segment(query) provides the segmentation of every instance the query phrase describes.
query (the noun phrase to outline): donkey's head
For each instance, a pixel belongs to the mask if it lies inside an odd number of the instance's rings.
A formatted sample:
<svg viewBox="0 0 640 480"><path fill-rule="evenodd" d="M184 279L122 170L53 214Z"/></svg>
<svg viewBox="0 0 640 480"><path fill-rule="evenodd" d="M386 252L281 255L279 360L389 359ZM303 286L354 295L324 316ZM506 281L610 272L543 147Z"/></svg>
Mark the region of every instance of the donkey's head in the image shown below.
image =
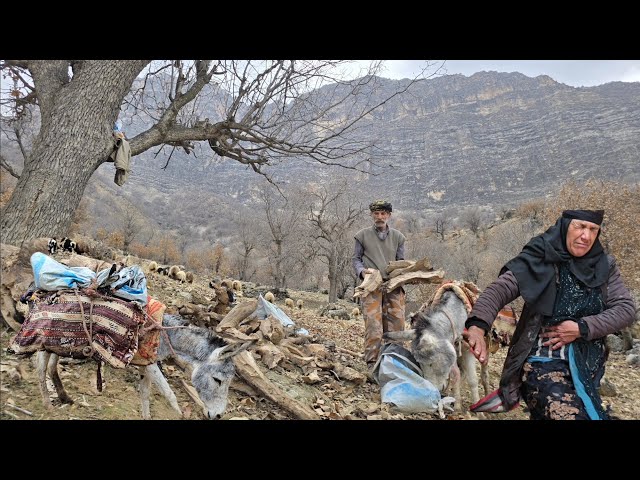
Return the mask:
<svg viewBox="0 0 640 480"><path fill-rule="evenodd" d="M207 418L212 419L220 419L225 410L227 405L229 386L235 374L235 366L233 362L233 356L245 350L252 342L228 345L223 339L217 337L211 340L215 347L205 361L196 361L191 380L200 398L205 405Z"/></svg>
<svg viewBox="0 0 640 480"><path fill-rule="evenodd" d="M454 345L450 322L438 306L417 312L411 318L412 329L396 332L386 332L382 338L398 341L411 341L411 352L421 369L423 377L428 380L441 391L446 388L450 373L457 360L457 355Z"/></svg>
<svg viewBox="0 0 640 480"><path fill-rule="evenodd" d="M415 333L412 343L412 353L421 368L423 376L441 391L445 389L451 371L457 360L457 355L449 328L441 328L437 323L442 321L433 309L425 312L418 312L412 319Z"/></svg>

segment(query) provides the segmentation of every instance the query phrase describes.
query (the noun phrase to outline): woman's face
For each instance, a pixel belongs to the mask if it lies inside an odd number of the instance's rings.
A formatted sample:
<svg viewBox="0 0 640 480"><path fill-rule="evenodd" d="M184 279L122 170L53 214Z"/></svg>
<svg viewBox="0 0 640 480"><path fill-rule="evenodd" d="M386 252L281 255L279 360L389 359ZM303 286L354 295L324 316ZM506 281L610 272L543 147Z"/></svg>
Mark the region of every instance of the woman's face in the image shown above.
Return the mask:
<svg viewBox="0 0 640 480"><path fill-rule="evenodd" d="M569 253L575 257L581 257L588 253L592 247L598 235L600 228L598 224L582 220L573 219L569 224L566 236L566 246Z"/></svg>

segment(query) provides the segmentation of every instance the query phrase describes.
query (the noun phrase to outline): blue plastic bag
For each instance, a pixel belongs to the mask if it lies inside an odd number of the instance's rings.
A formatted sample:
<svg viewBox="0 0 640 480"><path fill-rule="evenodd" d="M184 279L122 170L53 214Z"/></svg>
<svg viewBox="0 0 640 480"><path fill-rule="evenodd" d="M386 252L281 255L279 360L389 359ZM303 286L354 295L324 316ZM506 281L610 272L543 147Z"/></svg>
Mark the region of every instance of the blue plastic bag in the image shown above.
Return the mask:
<svg viewBox="0 0 640 480"><path fill-rule="evenodd" d="M35 282L35 288L50 291L88 287L95 278L97 287L110 287L112 295L128 301L134 301L143 307L147 305L147 294L146 277L138 265L123 268L119 271L112 273L110 268L103 269L97 274L91 269L84 267L68 267L58 262L52 258L40 252L35 252L30 258Z"/></svg>
<svg viewBox="0 0 640 480"><path fill-rule="evenodd" d="M421 376L421 370L411 353L399 344L388 343L383 345L373 373L375 379L381 387L381 402L393 404L400 411L406 413L418 413L422 412L433 413L438 412L442 419L444 416L443 409L453 402L453 397L442 398L438 389L429 381Z"/></svg>
<svg viewBox="0 0 640 480"><path fill-rule="evenodd" d="M48 291L54 291L64 289L84 288L89 286L91 282L96 276L94 271L85 267L68 267L58 262L52 258L40 252L35 252L30 259L35 281L36 288Z"/></svg>

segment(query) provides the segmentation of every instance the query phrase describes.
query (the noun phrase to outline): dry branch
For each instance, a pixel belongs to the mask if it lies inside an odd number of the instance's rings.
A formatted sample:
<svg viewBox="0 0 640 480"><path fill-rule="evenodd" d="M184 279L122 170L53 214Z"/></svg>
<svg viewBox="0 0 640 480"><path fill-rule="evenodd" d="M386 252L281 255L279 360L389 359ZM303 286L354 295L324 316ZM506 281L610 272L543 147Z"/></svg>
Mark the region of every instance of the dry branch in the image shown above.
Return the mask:
<svg viewBox="0 0 640 480"><path fill-rule="evenodd" d="M292 414L298 419L313 420L319 419L319 417L312 409L289 397L285 394L264 376L250 352L244 351L234 357L234 361L237 374L251 386L264 396L288 412Z"/></svg>
<svg viewBox="0 0 640 480"><path fill-rule="evenodd" d="M202 401L196 391L195 388L188 384L184 379L180 379L182 385L185 389L190 398L202 409L203 413L206 417L208 413L206 406Z"/></svg>
<svg viewBox="0 0 640 480"><path fill-rule="evenodd" d="M21 408L17 406L10 403L7 403L4 405L12 408L20 412L30 416L33 416L33 413L27 410Z"/></svg>
<svg viewBox="0 0 640 480"><path fill-rule="evenodd" d="M415 262L408 260L397 260L395 261L391 261L386 268L386 272L389 273L397 269L402 269L410 266L415 263Z"/></svg>
<svg viewBox="0 0 640 480"><path fill-rule="evenodd" d="M425 257L415 262L410 261L408 266L400 268L395 268L390 271L388 266L387 270L390 274L389 277L394 278L407 273L419 271L429 271L434 270L430 262L427 257Z"/></svg>
<svg viewBox="0 0 640 480"><path fill-rule="evenodd" d="M390 280L384 283L382 286L388 292L406 284L427 283L441 283L444 277L444 270L438 270L430 272L421 271L406 273Z"/></svg>
<svg viewBox="0 0 640 480"><path fill-rule="evenodd" d="M336 346L335 347L336 351L343 353L345 353L357 358L359 358L363 357L363 354L361 353L355 352L351 350L342 347Z"/></svg>
<svg viewBox="0 0 640 480"><path fill-rule="evenodd" d="M245 394L245 395L254 397L258 395L258 392L246 383L245 383L234 378L230 384L230 388L238 392Z"/></svg>
<svg viewBox="0 0 640 480"><path fill-rule="evenodd" d="M242 320L246 318L256 310L258 301L254 299L237 305L226 315L216 328L216 331L220 333L229 328L236 328Z"/></svg>
<svg viewBox="0 0 640 480"><path fill-rule="evenodd" d="M355 288L354 298L364 298L370 293L374 291L379 288L382 283L382 278L381 274L378 270L374 270L374 273L368 273L364 275L363 282Z"/></svg>

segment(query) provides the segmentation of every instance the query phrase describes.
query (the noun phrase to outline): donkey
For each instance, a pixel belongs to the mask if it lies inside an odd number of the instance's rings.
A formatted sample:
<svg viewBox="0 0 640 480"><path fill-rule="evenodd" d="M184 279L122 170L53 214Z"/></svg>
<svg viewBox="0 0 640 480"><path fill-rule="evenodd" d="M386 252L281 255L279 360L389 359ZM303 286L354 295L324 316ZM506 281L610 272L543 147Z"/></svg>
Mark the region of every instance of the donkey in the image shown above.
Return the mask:
<svg viewBox="0 0 640 480"><path fill-rule="evenodd" d="M411 341L411 350L413 355L421 368L423 377L428 380L442 392L451 384L453 388L456 401L455 407L456 411L461 411L460 390L461 370L470 386L473 403L479 401L478 380L475 365L476 359L469 349L467 344L462 342L462 333L467 316L467 311L464 303L453 291L449 290L443 293L440 302L416 313L411 318L412 329L402 331L386 332L383 336L384 340L401 341ZM488 368L486 364L481 366L481 378L485 393L489 394Z"/></svg>
<svg viewBox="0 0 640 480"><path fill-rule="evenodd" d="M171 358L191 372L191 381L206 408L206 414L209 419L219 419L226 410L229 386L235 374L235 367L232 357L246 349L252 342L230 345L223 339L207 329L193 326L176 315L163 315L163 326L184 328L170 328L160 335L160 344L158 350L158 360L162 361ZM141 381L139 391L142 407L142 419L151 419L149 404L150 387L153 382L169 402L172 408L182 415L176 396L156 363L139 367ZM59 355L46 351L39 351L37 357L37 369L42 397L46 408L52 408L46 384L47 372L62 403L74 403L63 387L57 368Z"/></svg>

